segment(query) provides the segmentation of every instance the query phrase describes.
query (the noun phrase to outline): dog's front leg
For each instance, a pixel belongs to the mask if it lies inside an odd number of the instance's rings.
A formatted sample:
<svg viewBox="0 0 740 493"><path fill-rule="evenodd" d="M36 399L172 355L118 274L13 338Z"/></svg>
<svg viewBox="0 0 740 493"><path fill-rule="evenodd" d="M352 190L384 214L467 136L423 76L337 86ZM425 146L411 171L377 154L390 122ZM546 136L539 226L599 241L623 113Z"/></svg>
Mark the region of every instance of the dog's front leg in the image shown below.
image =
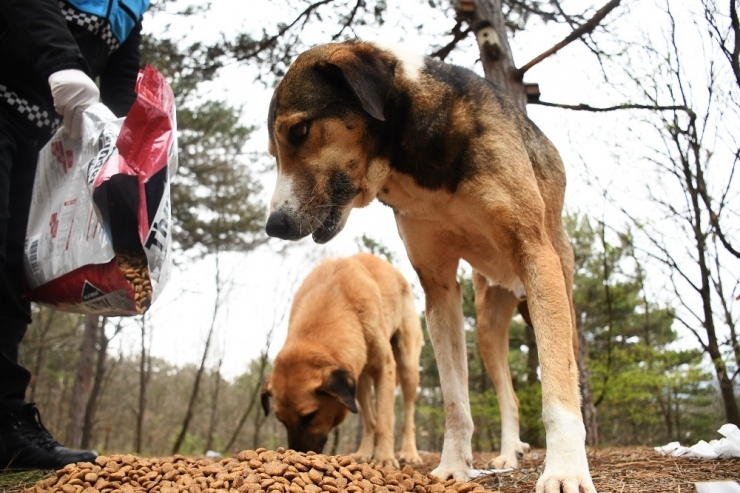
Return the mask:
<svg viewBox="0 0 740 493"><path fill-rule="evenodd" d="M428 328L437 363L446 414L446 422L443 448L439 466L432 471L433 475L446 479L450 477L465 482L469 477L469 470L472 464L471 442L473 427L469 402L467 357L461 303L461 289L454 276L442 279L421 270L420 276L426 297L426 311Z"/></svg>
<svg viewBox="0 0 740 493"><path fill-rule="evenodd" d="M523 242L520 271L527 293L529 310L535 330L541 369L543 409L547 448L545 469L538 481L536 489L538 493L582 492L596 493L589 472L585 446L585 430L581 416L578 383L578 373L573 347L571 312L560 261L553 247L545 241L535 242Z"/></svg>
<svg viewBox="0 0 740 493"><path fill-rule="evenodd" d="M413 222L397 216L399 231L406 247L409 258L417 273L425 293L427 325L438 367L441 387L446 413L446 426L442 453L439 466L432 471L433 475L446 479L467 480L472 462L471 442L473 430L473 421L470 413L466 343L463 322L461 289L456 279L459 257L453 253L448 242L435 237L437 224Z"/></svg>

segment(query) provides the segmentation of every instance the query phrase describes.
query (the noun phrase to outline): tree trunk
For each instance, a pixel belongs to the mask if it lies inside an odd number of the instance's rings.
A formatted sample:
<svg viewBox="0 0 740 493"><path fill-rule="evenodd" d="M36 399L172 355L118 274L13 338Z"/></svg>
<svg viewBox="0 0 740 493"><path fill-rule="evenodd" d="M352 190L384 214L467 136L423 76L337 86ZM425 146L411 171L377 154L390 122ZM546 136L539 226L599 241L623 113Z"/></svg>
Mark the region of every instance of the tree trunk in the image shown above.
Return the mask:
<svg viewBox="0 0 740 493"><path fill-rule="evenodd" d="M221 385L221 376L220 371L223 361L222 357L219 361L216 371L214 373L214 391L211 400L210 418L205 447L204 453L205 452L212 450L215 431L217 420L219 405L219 397Z"/></svg>
<svg viewBox="0 0 740 493"><path fill-rule="evenodd" d="M581 392L581 409L586 431L586 442L588 446L594 447L598 447L599 443L599 436L597 416L597 411L594 403L589 380L589 372L587 367L587 363L589 355L589 349L582 330L577 327L579 341L578 348L578 353L576 357L579 374L579 381Z"/></svg>
<svg viewBox="0 0 740 493"><path fill-rule="evenodd" d="M518 310L525 322L525 343L528 349L527 358L527 385L532 385L537 384L539 380L537 371L539 366L538 350L537 346L536 337L529 313L526 301L521 301L518 306Z"/></svg>
<svg viewBox="0 0 740 493"><path fill-rule="evenodd" d="M476 36L478 44L485 77L508 95L517 107L526 113L527 98L525 85L522 80L518 77L507 35L501 0L475 0L475 8L471 25Z"/></svg>
<svg viewBox="0 0 740 493"><path fill-rule="evenodd" d="M141 453L143 446L143 433L145 416L147 408L148 396L147 392L151 373L151 367L150 354L147 348L147 330L146 319L144 315L140 321L141 337L141 347L139 371L139 394L136 427L135 446L136 453Z"/></svg>
<svg viewBox="0 0 740 493"><path fill-rule="evenodd" d="M720 393L722 397L724 406L727 423L734 424L740 426L740 414L734 392L733 380L728 376L726 367L717 343L716 335L712 333L710 339L707 351L712 360L719 383ZM707 331L709 334L709 327Z"/></svg>
<svg viewBox="0 0 740 493"><path fill-rule="evenodd" d="M82 432L81 448L86 449L92 448L92 438L95 421L95 417L100 397L102 393L104 379L106 370L107 352L109 341L105 334L106 318L99 325L97 359L93 383L86 407Z"/></svg>
<svg viewBox="0 0 740 493"><path fill-rule="evenodd" d="M45 346L46 338L50 331L57 311L50 309L44 309L45 317L46 318L40 331L39 337L36 348L36 354L33 367L31 371L32 376L29 387L28 398L27 396L29 402L35 402L36 398L36 385L38 380L38 376L44 364L45 352Z"/></svg>
<svg viewBox="0 0 740 493"><path fill-rule="evenodd" d="M255 380L255 384L247 400L248 404L239 420L237 425L225 448L225 451L230 451L237 439L245 422L255 407L261 390L268 362L268 355L269 341L268 343L268 348L265 348L260 358L260 364L258 376Z"/></svg>
<svg viewBox="0 0 740 493"><path fill-rule="evenodd" d="M252 449L258 448L260 440L260 434L262 425L266 418L264 414L260 412L256 412L254 418L254 427L252 439L252 446L251 444Z"/></svg>
<svg viewBox="0 0 740 493"><path fill-rule="evenodd" d="M708 253L707 238L709 234L702 229L702 222L704 214L700 193L695 183L704 182L700 177L701 172L700 139L697 132L695 122L691 122L686 133L693 145L691 151L696 172L691 169L689 160L685 159L681 161L685 190L689 195L693 212L693 216L691 220L697 252L697 258L701 281L699 292L702 301L703 315L703 325L707 335L707 341L706 350L712 360L718 380L721 394L724 404L727 422L740 426L740 413L734 391L732 379L728 376L726 367L717 337L714 319L712 296L712 278L707 257ZM681 149L679 139L674 137L678 149Z"/></svg>
<svg viewBox="0 0 740 493"><path fill-rule="evenodd" d="M216 299L213 314L201 360L196 376L186 412L180 431L173 446L172 455L178 454L188 431L190 423L194 414L196 402L199 394L201 381L204 373L208 354L215 329L217 317L221 300L221 286L218 253L215 253L215 261Z"/></svg>
<svg viewBox="0 0 740 493"><path fill-rule="evenodd" d="M338 426L333 429L332 433L333 441L332 445L328 451L328 455L333 456L337 455L338 453L340 438L340 427Z"/></svg>
<svg viewBox="0 0 740 493"><path fill-rule="evenodd" d="M86 315L85 319L83 335L80 347L80 354L76 378L71 393L69 416L66 437L66 444L71 447L80 447L82 442L84 416L93 376L95 349L95 344L98 331L99 317L95 315Z"/></svg>

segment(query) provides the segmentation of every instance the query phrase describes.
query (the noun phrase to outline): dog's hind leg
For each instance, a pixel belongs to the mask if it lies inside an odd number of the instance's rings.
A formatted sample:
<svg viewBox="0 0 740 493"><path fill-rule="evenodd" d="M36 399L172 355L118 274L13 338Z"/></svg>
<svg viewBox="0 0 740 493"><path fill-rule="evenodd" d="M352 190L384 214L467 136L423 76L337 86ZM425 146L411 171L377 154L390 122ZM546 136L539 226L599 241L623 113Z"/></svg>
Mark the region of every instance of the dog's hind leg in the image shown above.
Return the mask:
<svg viewBox="0 0 740 493"><path fill-rule="evenodd" d="M418 453L415 432L415 400L420 379L419 370L419 361L423 338L419 317L416 311L410 294L409 293L404 308L404 315L401 323L401 327L394 337L393 349L397 367L397 373L400 383L404 404L404 419L402 431L402 442L399 460L408 464L421 464L422 460Z"/></svg>
<svg viewBox="0 0 740 493"><path fill-rule="evenodd" d="M362 372L358 380L357 391L357 398L360 408L363 425L363 435L359 449L351 456L361 462L370 462L372 459L375 443L376 412L374 402L372 398L372 377L366 372Z"/></svg>
<svg viewBox="0 0 740 493"><path fill-rule="evenodd" d="M530 450L529 444L522 442L520 438L518 399L514 391L508 362L509 346L509 325L518 300L510 291L499 286L490 285L487 278L475 270L473 276L475 291L475 302L477 317L477 332L479 349L485 366L494 384L500 408L502 426L501 443L501 453L489 463L489 467L498 468L518 468L518 459Z"/></svg>

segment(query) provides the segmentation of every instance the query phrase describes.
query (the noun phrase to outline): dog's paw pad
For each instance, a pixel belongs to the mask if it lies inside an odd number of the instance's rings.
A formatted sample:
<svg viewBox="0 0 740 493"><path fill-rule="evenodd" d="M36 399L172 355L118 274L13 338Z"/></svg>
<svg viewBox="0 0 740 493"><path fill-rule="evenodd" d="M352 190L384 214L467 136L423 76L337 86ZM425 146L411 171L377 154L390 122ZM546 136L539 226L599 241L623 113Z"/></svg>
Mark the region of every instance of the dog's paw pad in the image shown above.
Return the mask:
<svg viewBox="0 0 740 493"><path fill-rule="evenodd" d="M443 480L454 479L461 482L467 482L469 479L469 471L467 467L462 469L442 468L444 467L440 466L431 471L430 475L437 477Z"/></svg>
<svg viewBox="0 0 740 493"><path fill-rule="evenodd" d="M359 453L353 453L349 455L358 462L368 463L372 462L372 457L368 455Z"/></svg>
<svg viewBox="0 0 740 493"><path fill-rule="evenodd" d="M373 463L382 467L386 467L389 466L397 468L399 468L399 464L398 460L396 460L394 456L390 458L377 458L373 459Z"/></svg>
<svg viewBox="0 0 740 493"><path fill-rule="evenodd" d="M415 465L419 465L423 463L423 459L417 454L400 454L398 458L399 462L403 464Z"/></svg>

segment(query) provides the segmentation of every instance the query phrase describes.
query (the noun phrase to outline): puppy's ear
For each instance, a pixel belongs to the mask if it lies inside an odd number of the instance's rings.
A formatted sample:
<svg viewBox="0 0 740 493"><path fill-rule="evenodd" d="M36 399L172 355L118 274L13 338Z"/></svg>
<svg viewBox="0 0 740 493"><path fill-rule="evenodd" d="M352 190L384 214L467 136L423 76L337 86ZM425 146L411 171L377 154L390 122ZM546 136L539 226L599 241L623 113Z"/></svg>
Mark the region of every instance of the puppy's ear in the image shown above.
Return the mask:
<svg viewBox="0 0 740 493"><path fill-rule="evenodd" d="M268 376L263 383L261 394L261 402L264 413L265 416L269 415L270 410L271 406L271 393L270 376Z"/></svg>
<svg viewBox="0 0 740 493"><path fill-rule="evenodd" d="M330 395L337 398L343 404L353 413L357 413L358 411L355 399L356 389L356 382L354 376L346 370L342 369L334 369L317 390L318 392Z"/></svg>
<svg viewBox="0 0 740 493"><path fill-rule="evenodd" d="M340 48L331 55L328 60L323 60L316 63L316 68L325 75L334 76L339 72L343 77L359 100L364 110L376 119L385 121L384 107L393 86L395 71L396 61L372 45L366 44L356 44L346 48Z"/></svg>

